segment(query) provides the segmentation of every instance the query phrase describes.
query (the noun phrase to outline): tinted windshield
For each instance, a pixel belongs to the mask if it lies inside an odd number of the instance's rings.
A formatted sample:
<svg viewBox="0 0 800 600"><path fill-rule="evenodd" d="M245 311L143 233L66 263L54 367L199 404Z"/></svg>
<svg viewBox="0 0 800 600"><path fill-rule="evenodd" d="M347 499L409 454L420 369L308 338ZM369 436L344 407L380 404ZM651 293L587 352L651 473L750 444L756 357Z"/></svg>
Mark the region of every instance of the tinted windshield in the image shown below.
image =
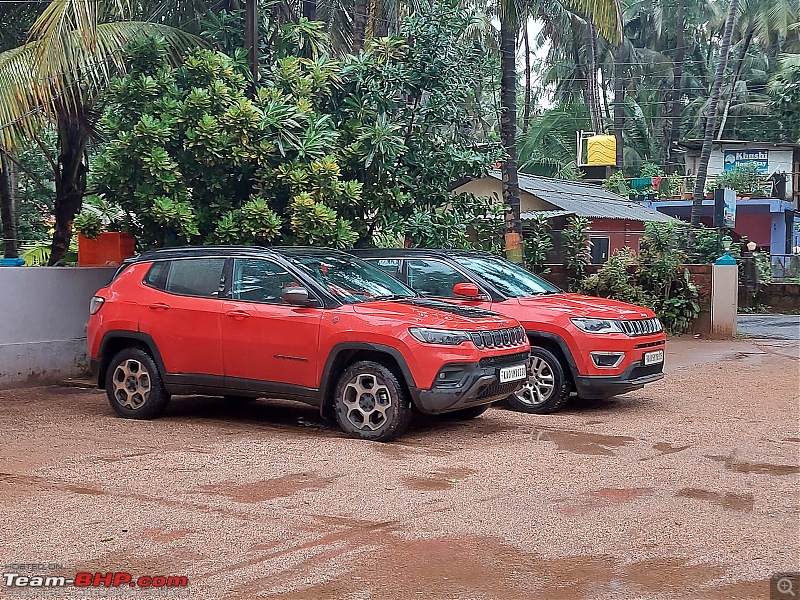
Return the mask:
<svg viewBox="0 0 800 600"><path fill-rule="evenodd" d="M293 253L292 257L295 263L317 281L341 302L348 304L378 300L411 297L416 296L415 292L379 269L357 258L340 255L327 256L318 254L307 254Z"/></svg>
<svg viewBox="0 0 800 600"><path fill-rule="evenodd" d="M470 269L497 288L500 292L510 297L519 297L560 292L561 290L552 284L517 265L501 258L466 256L459 256L457 259L459 263Z"/></svg>

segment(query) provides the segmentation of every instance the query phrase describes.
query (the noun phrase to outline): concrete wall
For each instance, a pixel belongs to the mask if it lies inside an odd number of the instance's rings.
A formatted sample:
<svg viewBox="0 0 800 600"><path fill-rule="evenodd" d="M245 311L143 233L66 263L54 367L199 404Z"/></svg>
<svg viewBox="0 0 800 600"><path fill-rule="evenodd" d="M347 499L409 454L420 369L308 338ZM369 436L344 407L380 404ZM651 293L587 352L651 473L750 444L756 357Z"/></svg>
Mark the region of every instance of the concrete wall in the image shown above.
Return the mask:
<svg viewBox="0 0 800 600"><path fill-rule="evenodd" d="M96 291L108 283L115 272L116 268L0 267L0 389L18 386L52 382L66 377L79 375L85 372L88 366L85 329L88 318L89 301Z"/></svg>

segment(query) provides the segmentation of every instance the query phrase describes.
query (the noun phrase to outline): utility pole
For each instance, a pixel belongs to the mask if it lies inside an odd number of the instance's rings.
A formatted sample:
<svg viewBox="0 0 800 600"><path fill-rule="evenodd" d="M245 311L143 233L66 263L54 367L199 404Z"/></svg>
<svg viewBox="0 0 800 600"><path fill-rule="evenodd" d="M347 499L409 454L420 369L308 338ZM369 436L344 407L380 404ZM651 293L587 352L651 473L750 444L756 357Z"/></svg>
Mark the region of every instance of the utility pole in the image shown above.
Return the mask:
<svg viewBox="0 0 800 600"><path fill-rule="evenodd" d="M248 58L252 79L252 90L254 95L258 80L258 47L259 43L258 26L259 22L258 13L258 0L245 0L245 44L248 50Z"/></svg>

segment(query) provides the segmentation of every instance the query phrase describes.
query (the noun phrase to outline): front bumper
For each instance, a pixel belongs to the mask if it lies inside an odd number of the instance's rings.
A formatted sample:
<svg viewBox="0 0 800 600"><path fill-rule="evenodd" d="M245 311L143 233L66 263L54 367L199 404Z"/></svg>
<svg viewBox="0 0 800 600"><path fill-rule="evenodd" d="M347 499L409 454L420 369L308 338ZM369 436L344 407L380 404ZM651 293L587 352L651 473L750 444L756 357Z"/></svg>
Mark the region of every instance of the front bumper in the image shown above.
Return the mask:
<svg viewBox="0 0 800 600"><path fill-rule="evenodd" d="M503 362L493 361L491 357L478 363L450 363L441 368L434 384L430 389L411 388L410 391L415 404L421 412L429 414L439 414L479 405L488 404L505 398L522 388L527 379L503 383L499 383L499 368L525 364L528 371L530 363L528 351L506 357L497 357ZM446 381L439 378L443 372L446 376Z"/></svg>
<svg viewBox="0 0 800 600"><path fill-rule="evenodd" d="M664 378L663 363L655 365L645 366L640 360L631 364L622 374L615 376L578 376L574 378L577 395L584 399L605 399L639 389L645 385Z"/></svg>

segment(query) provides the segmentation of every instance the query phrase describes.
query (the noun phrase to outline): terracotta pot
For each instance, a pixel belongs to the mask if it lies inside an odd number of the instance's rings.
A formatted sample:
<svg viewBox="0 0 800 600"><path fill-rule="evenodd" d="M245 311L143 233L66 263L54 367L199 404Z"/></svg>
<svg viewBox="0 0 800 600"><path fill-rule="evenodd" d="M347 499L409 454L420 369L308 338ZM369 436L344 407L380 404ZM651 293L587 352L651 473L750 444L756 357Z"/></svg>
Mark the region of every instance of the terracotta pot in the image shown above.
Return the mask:
<svg viewBox="0 0 800 600"><path fill-rule="evenodd" d="M131 234L123 232L106 232L94 239L87 238L80 233L78 237L78 266L119 266L124 259L134 255L135 251L135 239Z"/></svg>

